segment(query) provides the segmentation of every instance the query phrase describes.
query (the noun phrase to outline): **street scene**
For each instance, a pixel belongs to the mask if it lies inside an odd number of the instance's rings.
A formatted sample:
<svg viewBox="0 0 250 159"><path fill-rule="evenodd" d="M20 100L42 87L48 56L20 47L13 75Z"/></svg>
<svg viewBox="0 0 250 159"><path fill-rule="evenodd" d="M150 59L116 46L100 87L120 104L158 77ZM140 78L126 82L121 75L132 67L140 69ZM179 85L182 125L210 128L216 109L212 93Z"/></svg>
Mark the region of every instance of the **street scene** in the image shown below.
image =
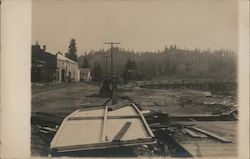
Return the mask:
<svg viewBox="0 0 250 159"><path fill-rule="evenodd" d="M233 12L235 1L223 1L213 2L209 1L197 2L172 1L160 2L144 1L146 2L124 1L119 2L109 1L104 2L74 1L57 1L51 2L46 0L33 2L33 31L31 49L31 85L32 89L31 136L31 150L32 156L55 157L61 156L78 157L221 157L232 158L238 156L238 128L237 53L237 44L233 38L237 35L237 24L232 24L232 17L237 12ZM181 16L175 14L176 10L180 11ZM205 19L198 14L211 17ZM62 12L63 8L68 11ZM132 7L137 5L137 9ZM214 13L209 12L214 9ZM237 20L236 15L233 20ZM49 14L50 18L46 18Z"/></svg>
<svg viewBox="0 0 250 159"><path fill-rule="evenodd" d="M177 135L177 139L181 140L181 146L187 146L188 150L192 150L195 147L189 145L200 144L200 147L209 145L215 149L220 148L222 151L217 152L213 151L206 152L211 156L225 156L237 155L237 137L237 116L233 113L227 116L220 118L216 116L226 113L230 113L231 110L237 109L237 98L235 94L228 95L218 94L212 94L208 91L203 91L186 88L166 89L167 90L141 88L130 85L118 87L118 92L119 96L129 97L133 98L133 102L137 104L148 113L148 110L165 114L169 114L169 119L173 122L180 120L182 120L178 123L184 127L186 123L198 125L221 136L231 140L233 143L228 144L223 144L213 139L205 138L206 139L189 136ZM65 84L58 88L53 88L53 86L48 86L45 88L37 88L33 90L32 103L33 107L32 114L34 118L34 122L32 125L32 154L36 156L47 156L49 152L49 145L56 130L56 128L60 123L62 119L78 108L81 103L103 103L109 98L90 97L90 96L99 92L99 87L97 86L84 83L75 83L73 84ZM126 150L124 156L130 155L131 156L165 156L167 152L160 150L153 152L153 148L147 149L142 146L140 151L134 148L134 152L128 154ZM189 143L185 143L185 139L191 142ZM209 148L202 148L206 151ZM194 154L199 156L199 152ZM207 145L203 145L205 142Z"/></svg>

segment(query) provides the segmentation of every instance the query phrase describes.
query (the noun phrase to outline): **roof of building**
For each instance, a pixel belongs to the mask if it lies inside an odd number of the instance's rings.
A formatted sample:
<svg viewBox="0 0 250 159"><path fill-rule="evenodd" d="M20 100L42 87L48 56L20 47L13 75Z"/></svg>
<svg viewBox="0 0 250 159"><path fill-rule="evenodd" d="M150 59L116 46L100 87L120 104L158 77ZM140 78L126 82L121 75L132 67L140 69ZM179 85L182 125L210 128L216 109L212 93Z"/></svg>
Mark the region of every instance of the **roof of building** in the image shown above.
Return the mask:
<svg viewBox="0 0 250 159"><path fill-rule="evenodd" d="M46 56L47 57L55 57L55 55L57 59L70 62L71 63L78 64L77 62L70 59L66 57L65 56L64 54L60 53L55 54L48 52L44 49L46 49L46 47L44 44L45 48L43 49L41 49L39 44L37 43L36 45L32 45L32 56L36 56L40 55L44 57Z"/></svg>
<svg viewBox="0 0 250 159"><path fill-rule="evenodd" d="M77 64L78 64L78 63L60 54L57 54L57 59L67 61L67 60L72 63Z"/></svg>

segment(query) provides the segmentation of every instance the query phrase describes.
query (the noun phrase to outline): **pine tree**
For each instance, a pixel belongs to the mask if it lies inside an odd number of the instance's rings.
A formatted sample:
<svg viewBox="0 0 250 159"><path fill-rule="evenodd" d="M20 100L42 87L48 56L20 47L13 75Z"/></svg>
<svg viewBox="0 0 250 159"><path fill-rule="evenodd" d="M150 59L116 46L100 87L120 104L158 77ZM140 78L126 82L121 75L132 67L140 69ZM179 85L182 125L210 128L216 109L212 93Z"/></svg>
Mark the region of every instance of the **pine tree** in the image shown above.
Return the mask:
<svg viewBox="0 0 250 159"><path fill-rule="evenodd" d="M68 50L68 54L67 52L65 56L74 61L77 61L77 53L76 40L75 39L71 39L70 44Z"/></svg>
<svg viewBox="0 0 250 159"><path fill-rule="evenodd" d="M83 61L82 67L85 68L89 68L90 66L87 58L85 57Z"/></svg>

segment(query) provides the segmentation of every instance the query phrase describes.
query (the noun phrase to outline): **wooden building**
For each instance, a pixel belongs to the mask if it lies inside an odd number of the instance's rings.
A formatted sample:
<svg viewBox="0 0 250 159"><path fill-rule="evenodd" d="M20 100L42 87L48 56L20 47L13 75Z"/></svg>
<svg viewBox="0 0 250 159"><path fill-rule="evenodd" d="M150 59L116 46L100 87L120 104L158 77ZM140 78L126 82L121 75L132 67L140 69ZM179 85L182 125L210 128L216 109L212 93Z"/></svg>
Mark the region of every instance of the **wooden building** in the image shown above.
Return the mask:
<svg viewBox="0 0 250 159"><path fill-rule="evenodd" d="M57 63L57 59L56 55L54 55L48 52L46 52L46 46L44 45L42 50L37 42L36 44L32 46L32 59L31 78L31 82L34 83L49 83L54 81L56 73Z"/></svg>
<svg viewBox="0 0 250 159"><path fill-rule="evenodd" d="M79 81L80 79L80 72L78 68L78 63L66 57L62 54L61 53L53 54L49 52L46 52L46 48L45 44L42 49L38 43L34 44L36 45L32 45L32 59L31 78L31 82L34 83L61 83L66 82Z"/></svg>
<svg viewBox="0 0 250 159"><path fill-rule="evenodd" d="M69 82L76 81L80 81L80 72L78 67L78 63L64 56L63 54L58 53L56 54L57 60L57 64L56 77L56 81L60 83L63 82Z"/></svg>

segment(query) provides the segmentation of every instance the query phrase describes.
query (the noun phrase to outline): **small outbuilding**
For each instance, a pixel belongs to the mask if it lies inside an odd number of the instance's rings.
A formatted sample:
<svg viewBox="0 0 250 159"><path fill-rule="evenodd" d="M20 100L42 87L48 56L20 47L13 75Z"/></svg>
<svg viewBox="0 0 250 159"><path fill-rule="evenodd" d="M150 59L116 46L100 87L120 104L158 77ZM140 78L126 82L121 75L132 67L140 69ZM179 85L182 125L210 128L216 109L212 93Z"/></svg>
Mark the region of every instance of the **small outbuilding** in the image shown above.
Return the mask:
<svg viewBox="0 0 250 159"><path fill-rule="evenodd" d="M80 72L80 81L83 82L90 82L92 79L91 72L90 68L79 68Z"/></svg>

